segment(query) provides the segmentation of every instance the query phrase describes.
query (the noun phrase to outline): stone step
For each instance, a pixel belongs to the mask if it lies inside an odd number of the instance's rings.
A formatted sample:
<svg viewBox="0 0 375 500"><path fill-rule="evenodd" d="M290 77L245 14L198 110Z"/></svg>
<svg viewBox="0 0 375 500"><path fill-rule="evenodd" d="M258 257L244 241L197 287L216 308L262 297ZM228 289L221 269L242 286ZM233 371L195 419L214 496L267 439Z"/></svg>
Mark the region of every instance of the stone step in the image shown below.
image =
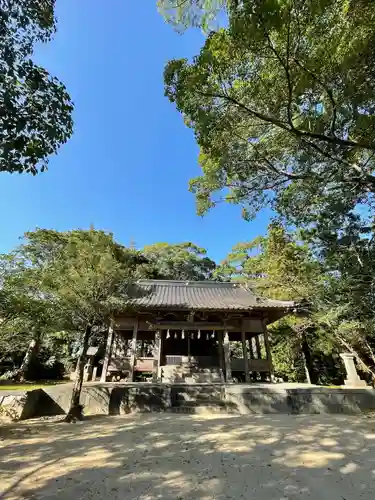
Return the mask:
<svg viewBox="0 0 375 500"><path fill-rule="evenodd" d="M197 374L198 375L187 377L185 377L185 381L187 384L206 383L216 383L214 382L220 383L222 379L218 376L213 376Z"/></svg>
<svg viewBox="0 0 375 500"><path fill-rule="evenodd" d="M174 406L169 410L173 413L194 414L218 414L216 413L225 414L234 414L238 413L236 406L228 404L222 401L218 401L202 402L196 402L190 401L185 403L178 406Z"/></svg>
<svg viewBox="0 0 375 500"><path fill-rule="evenodd" d="M173 382L190 384L203 383L219 383L223 381L219 369L215 367L207 368L189 367L178 365L168 365L161 368L163 381L167 383L175 383Z"/></svg>
<svg viewBox="0 0 375 500"><path fill-rule="evenodd" d="M223 394L222 386L218 384L212 385L203 385L197 384L187 385L181 384L182 385L171 387L171 400L177 404L182 403L186 401L215 401L222 400Z"/></svg>

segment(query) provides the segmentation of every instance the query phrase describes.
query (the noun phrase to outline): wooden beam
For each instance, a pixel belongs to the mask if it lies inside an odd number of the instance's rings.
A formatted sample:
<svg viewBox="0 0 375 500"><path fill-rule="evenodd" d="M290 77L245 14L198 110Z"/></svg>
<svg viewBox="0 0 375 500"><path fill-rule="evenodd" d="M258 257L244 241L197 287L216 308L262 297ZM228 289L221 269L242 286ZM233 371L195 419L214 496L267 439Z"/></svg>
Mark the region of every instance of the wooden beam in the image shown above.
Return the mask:
<svg viewBox="0 0 375 500"><path fill-rule="evenodd" d="M259 335L257 335L256 337L255 335L255 340L257 355L257 359L262 359L261 346L260 347Z"/></svg>
<svg viewBox="0 0 375 500"><path fill-rule="evenodd" d="M189 363L190 363L191 355L191 337L190 332L188 332L186 333L187 337L187 347Z"/></svg>
<svg viewBox="0 0 375 500"><path fill-rule="evenodd" d="M224 340L223 344L224 350L225 366L226 382L232 382L231 360L230 355L230 349L229 334L227 330L225 330L224 333Z"/></svg>
<svg viewBox="0 0 375 500"><path fill-rule="evenodd" d="M133 381L134 377L134 372L136 356L136 346L137 340L138 324L138 320L135 321L133 328L133 333L131 343L131 347L130 366L130 370L129 377L130 381Z"/></svg>
<svg viewBox="0 0 375 500"><path fill-rule="evenodd" d="M223 349L223 333L224 332L221 331L217 332L218 344L218 349L219 363L221 380L223 383L224 379L224 368Z"/></svg>
<svg viewBox="0 0 375 500"><path fill-rule="evenodd" d="M250 337L248 340L249 350L250 358L251 359L249 360L254 359L253 341L253 337Z"/></svg>
<svg viewBox="0 0 375 500"><path fill-rule="evenodd" d="M100 382L106 382L106 378L109 364L110 364L112 346L114 335L114 333L113 324L111 320L108 330L107 342L106 347L104 359L102 372L100 380Z"/></svg>
<svg viewBox="0 0 375 500"><path fill-rule="evenodd" d="M266 352L266 356L269 364L269 370L270 380L273 381L274 377L274 370L273 366L272 357L269 340L269 338L266 320L264 320L263 323L263 333Z"/></svg>
<svg viewBox="0 0 375 500"><path fill-rule="evenodd" d="M161 358L161 332L162 331L158 330L155 333L155 340L154 361L154 366L153 381L155 382L159 381L160 360Z"/></svg>
<svg viewBox="0 0 375 500"><path fill-rule="evenodd" d="M257 374L252 368L252 360L254 360L255 359L253 343L253 336L252 336L248 339L250 358L250 365L251 377L253 381L256 381L257 379Z"/></svg>
<svg viewBox="0 0 375 500"><path fill-rule="evenodd" d="M250 382L249 366L248 353L246 339L246 333L243 323L242 325L241 335L242 339L242 345L244 362L245 376L245 380L246 382Z"/></svg>
<svg viewBox="0 0 375 500"><path fill-rule="evenodd" d="M225 325L221 323L215 323L183 322L170 322L166 323L162 321L155 323L149 323L149 329L160 330L165 330L169 329L174 330L234 330L239 328L233 325Z"/></svg>

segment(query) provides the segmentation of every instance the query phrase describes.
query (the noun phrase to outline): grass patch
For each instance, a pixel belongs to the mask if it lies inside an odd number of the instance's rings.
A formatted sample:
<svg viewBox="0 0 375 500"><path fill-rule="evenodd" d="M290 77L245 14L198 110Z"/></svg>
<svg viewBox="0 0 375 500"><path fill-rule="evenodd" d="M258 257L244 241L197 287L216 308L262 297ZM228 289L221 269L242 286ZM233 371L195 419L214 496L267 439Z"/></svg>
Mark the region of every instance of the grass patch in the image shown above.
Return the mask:
<svg viewBox="0 0 375 500"><path fill-rule="evenodd" d="M4 390L8 391L17 390L31 390L40 389L47 386L55 385L60 384L67 383L67 380L53 380L51 381L29 382L18 383L16 382L14 383L6 381L5 383L0 382L0 391Z"/></svg>

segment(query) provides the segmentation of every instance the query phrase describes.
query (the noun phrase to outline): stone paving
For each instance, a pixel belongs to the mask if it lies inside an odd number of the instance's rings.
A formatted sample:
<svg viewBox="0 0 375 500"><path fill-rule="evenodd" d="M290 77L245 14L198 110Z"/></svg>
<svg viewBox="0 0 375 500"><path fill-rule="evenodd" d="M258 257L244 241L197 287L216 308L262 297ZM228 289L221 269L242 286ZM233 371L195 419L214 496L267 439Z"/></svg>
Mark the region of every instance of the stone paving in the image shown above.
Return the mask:
<svg viewBox="0 0 375 500"><path fill-rule="evenodd" d="M322 415L292 415L202 416L159 414L138 414L118 417L93 417L79 424L66 424L53 420L21 422L2 426L0 430L1 477L0 488L2 499L56 499L63 500L84 499L193 500L230 499L289 500L293 499L334 500L373 500L375 496L375 420L374 416Z"/></svg>

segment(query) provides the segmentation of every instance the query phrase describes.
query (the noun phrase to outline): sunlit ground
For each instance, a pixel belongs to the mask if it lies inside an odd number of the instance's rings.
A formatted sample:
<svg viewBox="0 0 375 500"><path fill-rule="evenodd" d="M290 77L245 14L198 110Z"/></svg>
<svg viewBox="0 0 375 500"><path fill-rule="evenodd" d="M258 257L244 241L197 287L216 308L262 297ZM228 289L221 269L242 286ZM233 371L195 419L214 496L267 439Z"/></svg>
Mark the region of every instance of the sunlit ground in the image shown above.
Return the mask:
<svg viewBox="0 0 375 500"><path fill-rule="evenodd" d="M6 382L0 381L0 391L9 391L7 392L19 391L39 389L44 387L48 387L48 386L61 384L70 382L67 380L51 380L53 381L30 382L25 383L11 382Z"/></svg>
<svg viewBox="0 0 375 500"><path fill-rule="evenodd" d="M0 432L1 474L0 488L4 499L136 499L140 500L163 499L237 499L284 500L288 499L349 500L375 499L375 419L364 416L322 415L295 416L283 414L211 417L165 414L144 415L94 418L78 424L25 422L2 427Z"/></svg>

